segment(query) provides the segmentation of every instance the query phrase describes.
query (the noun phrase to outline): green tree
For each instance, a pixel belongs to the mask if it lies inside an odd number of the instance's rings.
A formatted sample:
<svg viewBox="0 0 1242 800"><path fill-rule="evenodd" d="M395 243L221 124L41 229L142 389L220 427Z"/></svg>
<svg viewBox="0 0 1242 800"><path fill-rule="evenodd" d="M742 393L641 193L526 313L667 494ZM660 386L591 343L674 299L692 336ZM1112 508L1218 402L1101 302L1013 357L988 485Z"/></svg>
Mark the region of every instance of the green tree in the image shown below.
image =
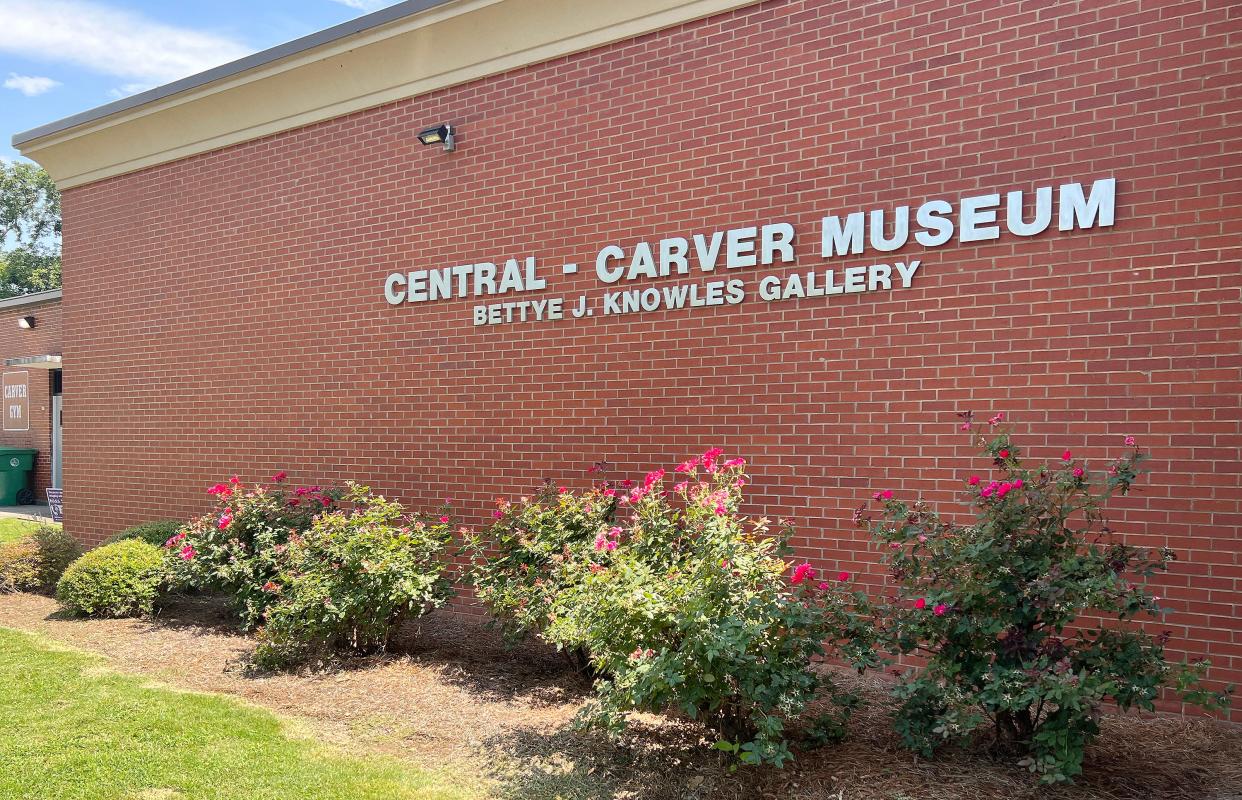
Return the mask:
<svg viewBox="0 0 1242 800"><path fill-rule="evenodd" d="M29 162L8 162L0 160L0 298L15 296L57 288L61 285L60 242L61 238L60 195L51 178L43 169Z"/></svg>

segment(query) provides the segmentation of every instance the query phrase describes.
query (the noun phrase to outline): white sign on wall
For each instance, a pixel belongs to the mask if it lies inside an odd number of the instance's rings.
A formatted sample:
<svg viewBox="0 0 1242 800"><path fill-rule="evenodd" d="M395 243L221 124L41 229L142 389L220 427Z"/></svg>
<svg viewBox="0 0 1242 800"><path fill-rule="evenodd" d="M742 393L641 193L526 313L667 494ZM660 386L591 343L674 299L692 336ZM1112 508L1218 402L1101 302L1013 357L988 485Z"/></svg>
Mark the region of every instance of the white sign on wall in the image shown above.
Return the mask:
<svg viewBox="0 0 1242 800"><path fill-rule="evenodd" d="M471 315L476 326L521 322L618 315L673 309L739 304L753 297L768 303L909 288L923 264L919 259L890 260L882 254L892 253L912 242L931 249L953 243L979 243L1010 237L1029 238L1054 228L1061 232L1113 226L1115 217L1116 178L1094 180L1087 190L1080 182L1038 187L1031 196L1021 190L964 197L956 200L930 199L915 208L906 205L825 216L819 222L819 257L824 261L876 252L876 263L846 267L817 267L805 272L753 272L795 263L796 227L789 222L776 222L637 242L629 247L609 243L596 252L593 262L595 276L607 290L598 298L584 294L572 299L558 296L529 299L521 295L546 289L549 280L534 256L511 258L501 263L485 262L391 273L384 281L384 297L391 306L457 299L507 297L502 300L475 304ZM630 284L674 276L720 278L712 280L634 287ZM558 270L566 276L579 272L578 262L565 262Z"/></svg>
<svg viewBox="0 0 1242 800"><path fill-rule="evenodd" d="M2 388L4 404L2 431L13 432L29 431L30 426L29 385L29 373L25 371L5 371L2 377Z"/></svg>

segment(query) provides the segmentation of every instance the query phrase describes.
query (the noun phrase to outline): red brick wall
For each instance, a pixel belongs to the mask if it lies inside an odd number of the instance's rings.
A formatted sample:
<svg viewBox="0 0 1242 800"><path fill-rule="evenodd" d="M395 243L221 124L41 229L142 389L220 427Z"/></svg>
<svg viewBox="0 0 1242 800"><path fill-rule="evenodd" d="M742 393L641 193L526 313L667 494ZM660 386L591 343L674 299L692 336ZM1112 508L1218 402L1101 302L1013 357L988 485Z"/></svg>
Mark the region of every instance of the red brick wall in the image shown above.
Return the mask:
<svg viewBox="0 0 1242 800"><path fill-rule="evenodd" d="M68 527L94 541L129 523L204 510L206 485L230 473L262 478L283 467L302 482L361 480L418 506L453 498L472 520L483 520L493 497L531 491L545 477L582 485L589 464L603 457L632 475L717 445L751 460L761 510L798 519L801 551L825 568L872 572L875 559L849 517L877 485L948 502L969 470L983 469L955 428L955 411L1008 412L1033 455L1057 457L1067 446L1099 467L1129 433L1155 453L1152 479L1118 505L1113 525L1138 544L1174 546L1184 559L1163 583L1176 639L1194 656L1211 653L1219 679L1242 679L1241 448L1242 112L1237 51L1242 15L1231 2L1010 3L777 1L67 192L65 202L66 363L73 413L66 476ZM590 265L600 246L785 219L799 228L798 271L883 262L873 254L822 262L817 249L821 215L1109 176L1118 178L1118 218L1114 228L900 252L924 261L912 289L768 305L753 298L740 306L475 329L468 300L388 307L381 290L388 272L536 255L547 265L579 260L578 276L549 275L548 295L602 294ZM461 149L452 155L418 145L413 133L442 120L459 124Z"/></svg>
<svg viewBox="0 0 1242 800"><path fill-rule="evenodd" d="M47 302L0 309L0 365L6 359L62 353L61 304L58 299ZM0 445L12 447L37 449L31 486L39 503L45 502L44 490L51 484L51 376L49 370L30 367L11 367L2 371L28 371L30 430L25 432L0 431ZM35 326L30 329L18 328L18 319L26 316L35 316Z"/></svg>

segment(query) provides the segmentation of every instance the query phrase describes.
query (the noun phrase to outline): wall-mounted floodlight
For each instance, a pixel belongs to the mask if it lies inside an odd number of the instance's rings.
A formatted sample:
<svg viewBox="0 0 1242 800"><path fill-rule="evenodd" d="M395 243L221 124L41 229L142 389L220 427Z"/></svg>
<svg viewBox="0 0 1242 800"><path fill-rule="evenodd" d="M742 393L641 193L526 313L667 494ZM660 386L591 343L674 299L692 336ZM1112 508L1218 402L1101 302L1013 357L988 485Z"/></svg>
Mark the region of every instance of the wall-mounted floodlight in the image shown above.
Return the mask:
<svg viewBox="0 0 1242 800"><path fill-rule="evenodd" d="M444 151L454 151L456 146L453 129L451 125L445 124L441 125L421 131L417 137L423 145L443 144Z"/></svg>
<svg viewBox="0 0 1242 800"><path fill-rule="evenodd" d="M24 329L30 329L35 326L36 320L34 316L24 316L19 318L17 322L19 328Z"/></svg>

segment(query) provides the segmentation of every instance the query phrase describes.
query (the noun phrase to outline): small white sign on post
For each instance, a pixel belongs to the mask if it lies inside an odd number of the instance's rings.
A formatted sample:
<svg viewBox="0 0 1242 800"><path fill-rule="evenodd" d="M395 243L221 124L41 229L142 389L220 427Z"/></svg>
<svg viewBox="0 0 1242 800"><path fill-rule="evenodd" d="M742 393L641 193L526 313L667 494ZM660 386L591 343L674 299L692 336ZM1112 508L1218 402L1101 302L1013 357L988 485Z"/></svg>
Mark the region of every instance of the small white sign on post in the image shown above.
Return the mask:
<svg viewBox="0 0 1242 800"><path fill-rule="evenodd" d="M46 494L48 503L53 521L58 522L63 522L63 490L60 488L46 488Z"/></svg>

